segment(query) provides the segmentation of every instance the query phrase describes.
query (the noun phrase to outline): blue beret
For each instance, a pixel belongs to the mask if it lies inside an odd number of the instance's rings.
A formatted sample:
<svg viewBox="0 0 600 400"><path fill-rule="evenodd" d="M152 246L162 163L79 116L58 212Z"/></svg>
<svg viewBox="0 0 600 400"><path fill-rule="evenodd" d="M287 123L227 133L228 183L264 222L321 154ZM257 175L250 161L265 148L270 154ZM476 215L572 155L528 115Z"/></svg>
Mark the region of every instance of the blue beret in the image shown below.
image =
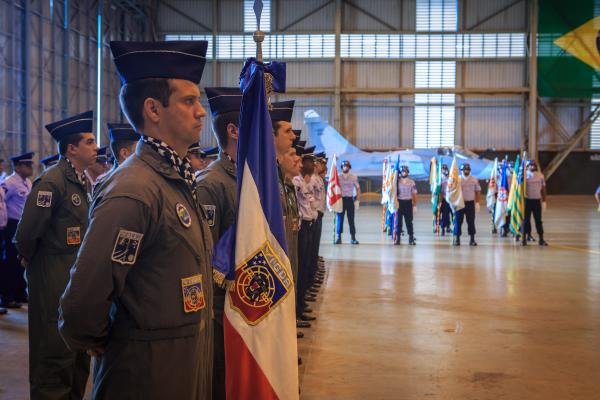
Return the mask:
<svg viewBox="0 0 600 400"><path fill-rule="evenodd" d="M272 108L270 112L272 122L281 121L291 122L295 100L286 101L273 103L272 104Z"/></svg>
<svg viewBox="0 0 600 400"><path fill-rule="evenodd" d="M184 79L198 84L201 79L206 61L207 41L169 41L147 42L125 41L111 41L110 46L115 64L123 85L138 80L150 78Z"/></svg>
<svg viewBox="0 0 600 400"><path fill-rule="evenodd" d="M58 161L60 156L58 155L60 154L55 154L46 157L40 160L41 163L46 166L52 165Z"/></svg>
<svg viewBox="0 0 600 400"><path fill-rule="evenodd" d="M113 142L121 140L130 141L137 141L140 139L140 135L134 130L132 126L128 124L114 123L107 123L107 125L109 132L110 141Z"/></svg>
<svg viewBox="0 0 600 400"><path fill-rule="evenodd" d="M51 123L45 126L48 131L55 141L59 142L69 135L83 133L89 133L93 132L93 111L90 110L62 120Z"/></svg>
<svg viewBox="0 0 600 400"><path fill-rule="evenodd" d="M242 100L242 94L239 88L235 87L207 87L205 89L212 115L214 117L220 114L231 112L240 112Z"/></svg>
<svg viewBox="0 0 600 400"><path fill-rule="evenodd" d="M24 162L33 162L33 157L35 153L33 152L29 152L16 156L10 157L10 159L13 163Z"/></svg>

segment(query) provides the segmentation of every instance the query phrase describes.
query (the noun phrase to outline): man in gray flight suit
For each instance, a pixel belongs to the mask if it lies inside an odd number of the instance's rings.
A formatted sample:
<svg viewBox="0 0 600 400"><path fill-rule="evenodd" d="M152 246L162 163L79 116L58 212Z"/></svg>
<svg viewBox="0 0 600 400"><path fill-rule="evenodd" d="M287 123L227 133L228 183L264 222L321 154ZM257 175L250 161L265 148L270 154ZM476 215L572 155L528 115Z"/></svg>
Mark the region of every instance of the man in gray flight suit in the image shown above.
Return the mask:
<svg viewBox="0 0 600 400"><path fill-rule="evenodd" d="M69 271L75 259L88 225L88 215L90 182L86 180L84 170L95 162L97 149L93 129L93 112L89 111L45 126L58 143L61 156L59 163L45 171L34 181L15 234L15 244L26 272L29 295L29 374L31 399L83 399L89 371L90 360L83 349L72 351L68 349L59 335L57 322L59 299L69 280Z"/></svg>
<svg viewBox="0 0 600 400"><path fill-rule="evenodd" d="M97 194L90 213L90 225L71 273L71 279L61 299L59 330L71 349L88 350L95 357L93 399L166 399L189 400L209 399L211 394L212 348L212 307L211 234L204 215L196 201L194 174L186 154L189 145L199 140L205 112L200 102L199 82L204 69L207 41L139 42L119 42L109 43L123 85L119 96L122 110L132 125L142 136L135 153L113 172Z"/></svg>
<svg viewBox="0 0 600 400"><path fill-rule="evenodd" d="M211 228L213 241L215 245L223 235L235 221L237 206L237 175L236 164L239 120L242 98L242 94L239 88L218 87L218 88L205 88L212 116L213 131L220 148L219 158L198 174L197 200L207 216L208 224ZM220 282L213 289L214 325L213 399L225 399L225 359L223 317L226 292L223 288L223 281L219 278Z"/></svg>

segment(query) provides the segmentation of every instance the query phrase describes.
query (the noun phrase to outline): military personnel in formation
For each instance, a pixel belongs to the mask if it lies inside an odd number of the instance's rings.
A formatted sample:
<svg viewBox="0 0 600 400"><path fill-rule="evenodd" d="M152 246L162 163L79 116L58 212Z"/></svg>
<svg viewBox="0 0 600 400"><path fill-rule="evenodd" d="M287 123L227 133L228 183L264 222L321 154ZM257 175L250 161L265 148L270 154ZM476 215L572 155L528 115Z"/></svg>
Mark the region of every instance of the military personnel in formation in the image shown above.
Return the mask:
<svg viewBox="0 0 600 400"><path fill-rule="evenodd" d="M96 161L91 166L87 168L85 172L87 177L91 184L93 189L99 180L101 180L110 169L111 168L110 161L108 155L108 146L105 146L98 149L97 154Z"/></svg>
<svg viewBox="0 0 600 400"><path fill-rule="evenodd" d="M398 221L396 225L396 232L394 244L396 245L400 244L400 231L402 228L402 221L404 220L409 238L408 244L412 245L416 245L413 227L413 213L416 209L417 191L416 184L413 180L409 178L409 166L402 166L400 169L400 176L397 182L397 196L399 204L398 215Z"/></svg>
<svg viewBox="0 0 600 400"><path fill-rule="evenodd" d="M55 154L46 157L40 160L40 162L43 166L44 170L48 169L49 168L58 163L59 159L59 154Z"/></svg>
<svg viewBox="0 0 600 400"><path fill-rule="evenodd" d="M7 220L7 213L5 201L5 195L4 191L0 189L0 238L4 238L4 229L6 228ZM0 255L0 271L4 271L4 261ZM0 315L5 315L7 312L7 308L3 307L0 307ZM2 285L2 282L0 282L0 285Z"/></svg>
<svg viewBox="0 0 600 400"><path fill-rule="evenodd" d="M203 212L197 204L195 175L186 156L188 147L199 140L206 113L200 102L199 82L204 69L207 41L174 41L170 42L110 42L111 51L123 84L120 94L122 110L134 129L143 136L134 154L109 176L98 193L90 214L90 225L72 270L70 282L61 299L59 324L61 335L72 350L89 350L95 357L93 395L94 399L165 399L194 400L211 398L212 355L212 274L211 261L212 237Z"/></svg>
<svg viewBox="0 0 600 400"><path fill-rule="evenodd" d="M462 224L466 216L466 218L470 239L469 246L477 246L475 239L476 230L475 221L476 211L479 211L479 204L481 188L479 182L475 177L471 175L471 169L470 164L466 163L460 166L462 173L461 180L460 180L465 207L455 213L454 222L454 234L453 245L460 246L460 239L462 232Z"/></svg>
<svg viewBox="0 0 600 400"><path fill-rule="evenodd" d="M351 164L348 160L342 161L342 173L339 177L342 195L343 212L337 214L336 223L336 232L337 236L334 244L342 244L341 235L343 232L343 227L344 215L347 215L350 233L351 235L351 244L359 244L356 238L355 218L355 205L354 203L360 194L360 188L357 177L354 174L350 173L351 168Z"/></svg>
<svg viewBox="0 0 600 400"><path fill-rule="evenodd" d="M446 233L450 233L451 231L450 224L451 226L451 210L450 206L446 200L445 196L441 196L440 217L440 227L441 235L445 236ZM441 168L442 173L441 182L441 193L445 193L446 191L448 181L449 169L447 164L443 164Z"/></svg>
<svg viewBox="0 0 600 400"><path fill-rule="evenodd" d="M236 165L238 134L238 128L242 96L240 88L205 88L212 116L212 128L220 150L218 158L205 169L201 170L198 175L197 200L207 216L207 220L210 227L214 244L216 244L223 235L235 222L237 206L237 170ZM214 331L214 356L212 381L213 385L213 399L225 399L225 356L223 318L226 292L224 288L223 276L219 283L213 287Z"/></svg>
<svg viewBox="0 0 600 400"><path fill-rule="evenodd" d="M542 219L542 212L546 207L546 186L544 176L538 169L537 164L535 160L528 160L527 165L528 169L526 177L526 184L524 226L524 236L522 241L522 245L526 245L528 241L534 240L531 234L531 215L533 215L539 239L538 242L540 246L546 246L548 245L544 238L544 233Z"/></svg>
<svg viewBox="0 0 600 400"><path fill-rule="evenodd" d="M16 248L26 269L29 297L29 358L31 399L83 398L89 371L89 358L85 353L85 349L68 349L59 335L57 322L59 299L69 280L69 273L81 244L88 225L88 215L90 184L83 171L95 162L97 149L93 129L93 112L89 111L45 126L49 133L58 143L61 157L59 163L46 170L34 182L15 235Z"/></svg>
<svg viewBox="0 0 600 400"><path fill-rule="evenodd" d="M0 306L8 308L19 308L22 302L27 302L26 285L24 277L24 269L19 260L17 250L12 240L14 236L28 196L31 190L32 184L29 178L33 175L33 151L10 158L13 165L13 173L2 182L1 187L4 192L7 214L7 223L3 233L0 256L4 256L4 264L0 278Z"/></svg>
<svg viewBox="0 0 600 400"><path fill-rule="evenodd" d="M5 171L5 167L4 164L5 160L2 158L0 158L0 183L5 179L7 175Z"/></svg>

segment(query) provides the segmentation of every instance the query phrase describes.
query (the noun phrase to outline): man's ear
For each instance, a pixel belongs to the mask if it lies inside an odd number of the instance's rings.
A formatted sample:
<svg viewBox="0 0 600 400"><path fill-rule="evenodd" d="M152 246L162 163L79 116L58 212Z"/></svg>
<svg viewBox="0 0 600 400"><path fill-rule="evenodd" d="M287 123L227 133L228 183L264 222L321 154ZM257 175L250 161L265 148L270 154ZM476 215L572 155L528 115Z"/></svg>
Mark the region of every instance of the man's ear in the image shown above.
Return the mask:
<svg viewBox="0 0 600 400"><path fill-rule="evenodd" d="M236 125L232 123L230 123L227 125L227 129L228 135L229 137L235 140L238 140L238 129Z"/></svg>
<svg viewBox="0 0 600 400"><path fill-rule="evenodd" d="M144 117L153 123L157 124L160 120L160 106L158 101L152 98L145 98L143 105L143 111Z"/></svg>

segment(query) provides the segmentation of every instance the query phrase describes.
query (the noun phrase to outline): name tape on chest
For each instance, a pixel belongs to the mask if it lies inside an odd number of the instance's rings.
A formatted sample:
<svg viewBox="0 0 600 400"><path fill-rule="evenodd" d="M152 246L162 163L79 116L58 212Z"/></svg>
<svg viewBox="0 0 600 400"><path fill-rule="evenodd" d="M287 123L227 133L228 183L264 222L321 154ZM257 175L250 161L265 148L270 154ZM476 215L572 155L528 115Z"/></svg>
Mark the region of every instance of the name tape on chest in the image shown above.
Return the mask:
<svg viewBox="0 0 600 400"><path fill-rule="evenodd" d="M125 265L131 265L136 262L142 239L144 235L136 232L121 229L118 234L116 239L111 257L112 261Z"/></svg>
<svg viewBox="0 0 600 400"><path fill-rule="evenodd" d="M38 191L37 194L37 198L36 203L37 207L47 208L51 207L52 203L52 199L53 193L49 191Z"/></svg>
<svg viewBox="0 0 600 400"><path fill-rule="evenodd" d="M203 208L206 215L208 226L213 227L215 223L216 215L216 206L214 205L204 205L203 203L202 208Z"/></svg>
<svg viewBox="0 0 600 400"><path fill-rule="evenodd" d="M202 275L198 274L190 277L181 279L181 284L182 288L184 312L188 313L195 312L202 310L206 305L203 289Z"/></svg>

